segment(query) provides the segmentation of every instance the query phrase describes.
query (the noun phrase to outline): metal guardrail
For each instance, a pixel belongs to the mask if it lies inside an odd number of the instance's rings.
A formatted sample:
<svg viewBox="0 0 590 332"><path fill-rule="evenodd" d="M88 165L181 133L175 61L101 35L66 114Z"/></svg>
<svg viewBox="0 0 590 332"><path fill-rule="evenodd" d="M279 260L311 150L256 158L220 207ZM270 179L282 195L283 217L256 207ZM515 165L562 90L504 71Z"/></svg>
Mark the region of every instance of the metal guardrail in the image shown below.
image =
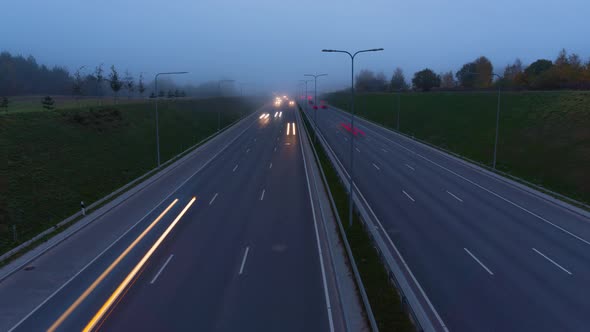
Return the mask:
<svg viewBox="0 0 590 332"><path fill-rule="evenodd" d="M345 250L353 272L354 279L357 285L369 323L373 332L377 332L379 331L367 294L359 272L349 243L342 223L330 189L318 155L314 145L305 124L303 127L310 143L315 158L318 164L322 179L323 182L327 190L326 190L330 202L330 206L336 219L341 238L344 244Z"/></svg>
<svg viewBox="0 0 590 332"><path fill-rule="evenodd" d="M369 220L377 219L376 222L380 226L386 237L388 236L369 205L357 186L354 185L354 203L361 216L364 226L373 242L384 265L388 269L390 281L398 291L400 296L403 309L407 310L419 331L448 331L446 326L428 299L399 252L393 243L389 238L393 251L389 249L389 247L376 228L375 223L370 223ZM325 139L321 132L317 132L319 140L332 164L336 170L343 184L348 187L347 179L349 175L340 161ZM302 112L311 124L311 121L306 113ZM410 279L405 275L410 275Z"/></svg>

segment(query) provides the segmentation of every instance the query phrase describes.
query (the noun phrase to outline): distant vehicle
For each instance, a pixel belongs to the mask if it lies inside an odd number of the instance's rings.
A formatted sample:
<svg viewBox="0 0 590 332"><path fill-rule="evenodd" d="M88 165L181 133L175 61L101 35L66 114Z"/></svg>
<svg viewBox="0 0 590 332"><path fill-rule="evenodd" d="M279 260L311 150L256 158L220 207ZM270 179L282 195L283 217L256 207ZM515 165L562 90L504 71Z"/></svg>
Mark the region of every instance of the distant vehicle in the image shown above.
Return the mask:
<svg viewBox="0 0 590 332"><path fill-rule="evenodd" d="M314 110L317 110L318 108L317 104L316 106L315 104L313 107Z"/></svg>
<svg viewBox="0 0 590 332"><path fill-rule="evenodd" d="M322 109L326 109L329 107L325 104L321 104L320 107Z"/></svg>
<svg viewBox="0 0 590 332"><path fill-rule="evenodd" d="M291 107L295 106L295 101L291 100L289 102L289 106Z"/></svg>

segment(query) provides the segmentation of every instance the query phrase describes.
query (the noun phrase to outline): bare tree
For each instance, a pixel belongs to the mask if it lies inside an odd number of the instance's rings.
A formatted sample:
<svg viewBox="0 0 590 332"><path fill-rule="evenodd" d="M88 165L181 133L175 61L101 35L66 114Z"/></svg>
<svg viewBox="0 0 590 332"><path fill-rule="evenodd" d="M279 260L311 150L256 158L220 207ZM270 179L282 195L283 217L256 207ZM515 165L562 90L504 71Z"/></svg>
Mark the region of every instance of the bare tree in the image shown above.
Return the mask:
<svg viewBox="0 0 590 332"><path fill-rule="evenodd" d="M138 91L140 94L140 96L143 100L143 93L146 91L145 86L143 82L143 75L144 74L140 73L138 85Z"/></svg>
<svg viewBox="0 0 590 332"><path fill-rule="evenodd" d="M73 94L76 98L77 103L79 108L80 106L80 102L79 98L83 93L82 89L84 80L83 79L80 70L83 68L79 68L74 74L74 79L72 85L72 90Z"/></svg>
<svg viewBox="0 0 590 332"><path fill-rule="evenodd" d="M127 69L125 72L125 76L123 80L124 82L124 86L127 91L128 95L128 99L131 99L131 97L135 89L135 85L133 76L131 74Z"/></svg>
<svg viewBox="0 0 590 332"><path fill-rule="evenodd" d="M111 68L111 72L109 75L109 80L110 86L112 90L114 93L114 100L115 104L117 103L117 99L118 93L122 87L123 86L123 82L121 81L114 65L112 65Z"/></svg>
<svg viewBox="0 0 590 332"><path fill-rule="evenodd" d="M439 76L441 76L441 88L451 89L456 87L457 86L457 82L455 80L454 75L452 71L448 71L450 72L443 73Z"/></svg>
<svg viewBox="0 0 590 332"><path fill-rule="evenodd" d="M104 79L104 75L103 64L101 63L100 65L95 68L94 77L95 77L96 85L96 93L98 101L98 103L100 106L102 102L101 97L102 99L102 86Z"/></svg>
<svg viewBox="0 0 590 332"><path fill-rule="evenodd" d="M390 81L390 87L392 91L396 91L409 89L408 88L408 84L406 81L405 76L402 69L398 67L397 67L394 72Z"/></svg>

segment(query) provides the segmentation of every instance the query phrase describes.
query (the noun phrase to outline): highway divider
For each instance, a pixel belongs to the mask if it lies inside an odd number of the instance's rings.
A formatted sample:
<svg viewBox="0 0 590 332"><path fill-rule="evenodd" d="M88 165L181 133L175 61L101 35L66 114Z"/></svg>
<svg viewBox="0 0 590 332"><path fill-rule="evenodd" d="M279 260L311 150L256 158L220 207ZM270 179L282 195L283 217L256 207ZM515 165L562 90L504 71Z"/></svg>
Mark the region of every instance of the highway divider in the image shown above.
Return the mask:
<svg viewBox="0 0 590 332"><path fill-rule="evenodd" d="M410 316L414 316L411 309L408 316L408 305L404 295L397 285L396 279L392 279L390 271L386 269L381 252L375 242L366 224L358 213L354 213L354 221L352 227L345 227L341 220L347 217L348 209L348 192L345 185L346 181L340 175L331 158L320 133L319 140L309 139L317 162L320 166L320 172L330 200L332 209L337 221L341 240L344 245L358 290L364 306L370 326L375 331L399 331L430 330L420 328L421 324L412 325ZM305 114L302 119L307 133L314 135L315 131ZM301 113L306 114L300 108Z"/></svg>

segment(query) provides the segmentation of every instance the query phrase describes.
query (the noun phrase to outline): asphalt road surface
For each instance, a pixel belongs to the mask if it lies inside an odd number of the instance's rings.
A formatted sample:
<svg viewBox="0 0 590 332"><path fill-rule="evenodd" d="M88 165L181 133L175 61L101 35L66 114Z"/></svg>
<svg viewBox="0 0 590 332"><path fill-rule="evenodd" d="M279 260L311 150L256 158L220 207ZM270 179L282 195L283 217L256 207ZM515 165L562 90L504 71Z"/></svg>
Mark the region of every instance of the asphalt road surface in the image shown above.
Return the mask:
<svg viewBox="0 0 590 332"><path fill-rule="evenodd" d="M230 144L195 174L183 180L179 187L141 219L139 226L131 229L42 303L13 328L17 331L51 330L66 331L81 330L87 327L104 330L169 331L174 330L209 331L328 331L338 329L339 317L333 317L326 276L329 272L320 256L318 232L314 221L299 136L294 108L283 107L280 114L269 107L250 119Z"/></svg>
<svg viewBox="0 0 590 332"><path fill-rule="evenodd" d="M366 121L357 118L355 128L360 130L354 146L354 180L393 242L398 248L421 286L450 331L588 331L590 326L590 221L587 216L498 178L447 155ZM341 125L349 123L349 114L331 108L317 110L318 125L327 141L345 167L349 167L351 133ZM308 114L313 118L314 114L310 104Z"/></svg>

